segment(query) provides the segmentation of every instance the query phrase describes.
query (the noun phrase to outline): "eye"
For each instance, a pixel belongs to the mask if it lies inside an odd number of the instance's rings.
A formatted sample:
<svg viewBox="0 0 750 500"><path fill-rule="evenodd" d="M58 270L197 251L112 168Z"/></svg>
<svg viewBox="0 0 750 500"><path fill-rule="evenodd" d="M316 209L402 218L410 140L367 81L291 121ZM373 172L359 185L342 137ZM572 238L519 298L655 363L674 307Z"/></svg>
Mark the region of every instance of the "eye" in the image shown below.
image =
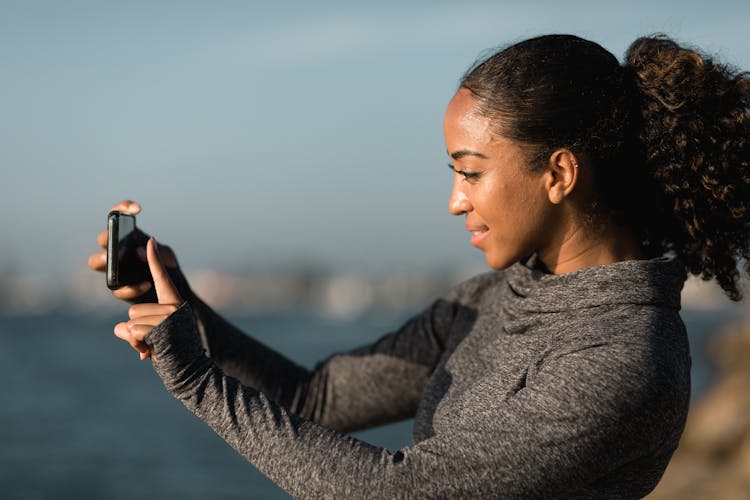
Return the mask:
<svg viewBox="0 0 750 500"><path fill-rule="evenodd" d="M478 180L481 176L481 172L470 172L461 170L457 170L453 164L448 164L448 167L456 173L463 176L465 181L473 181Z"/></svg>

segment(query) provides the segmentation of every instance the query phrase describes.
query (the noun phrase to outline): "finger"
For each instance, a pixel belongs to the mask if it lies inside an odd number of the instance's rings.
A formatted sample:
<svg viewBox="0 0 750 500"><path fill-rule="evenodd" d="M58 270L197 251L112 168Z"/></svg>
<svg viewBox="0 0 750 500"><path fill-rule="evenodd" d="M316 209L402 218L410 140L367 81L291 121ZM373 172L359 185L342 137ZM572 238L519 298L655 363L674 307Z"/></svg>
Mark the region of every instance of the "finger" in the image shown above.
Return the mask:
<svg viewBox="0 0 750 500"><path fill-rule="evenodd" d="M106 252L95 253L90 255L87 262L90 268L96 271L105 271L106 267Z"/></svg>
<svg viewBox="0 0 750 500"><path fill-rule="evenodd" d="M128 321L128 327L131 328L131 333L134 326L143 325L148 326L152 328L162 323L177 307L173 305L174 309L167 314L160 314L149 316L142 316Z"/></svg>
<svg viewBox="0 0 750 500"><path fill-rule="evenodd" d="M171 248L165 245L159 245L159 254L164 265L166 267L170 269L174 269L178 267L178 264L174 253ZM145 247L138 247L136 251L138 258L143 262L148 262L147 252Z"/></svg>
<svg viewBox="0 0 750 500"><path fill-rule="evenodd" d="M174 312L177 308L177 306L172 304L166 304L143 303L132 305L128 310L129 318L132 320L143 317L150 316L167 316Z"/></svg>
<svg viewBox="0 0 750 500"><path fill-rule="evenodd" d="M132 215L137 215L142 209L141 205L135 201L129 200L123 200L113 206L111 210L114 211L120 211Z"/></svg>
<svg viewBox="0 0 750 500"><path fill-rule="evenodd" d="M153 330L155 325L140 323L134 323L128 322L128 326L127 326L130 336L131 345L142 353L149 348L143 339ZM161 318L162 321L165 318Z"/></svg>
<svg viewBox="0 0 750 500"><path fill-rule="evenodd" d="M133 349L141 353L145 353L150 351L150 348L143 339L154 328L149 325L128 325L127 329L129 333L129 335L127 340Z"/></svg>
<svg viewBox="0 0 750 500"><path fill-rule="evenodd" d="M175 254L169 246L159 244L158 247L158 252L165 267L172 269L178 268L178 265ZM148 256L147 251L145 247L139 247L135 250L140 260L144 262L148 262Z"/></svg>
<svg viewBox="0 0 750 500"><path fill-rule="evenodd" d="M130 333L127 322L121 322L116 324L114 328L114 332L115 336L125 341L129 341L130 337Z"/></svg>
<svg viewBox="0 0 750 500"><path fill-rule="evenodd" d="M107 248L108 232L106 229L97 234L97 243L100 247L105 249Z"/></svg>
<svg viewBox="0 0 750 500"><path fill-rule="evenodd" d="M156 241L153 237L148 240L147 247L148 261L159 304L181 304L183 301L173 284L161 260L157 246Z"/></svg>
<svg viewBox="0 0 750 500"><path fill-rule="evenodd" d="M134 349L140 353L140 359L142 360L151 357L150 347L143 341L141 336L140 340L138 335L142 332L133 332L131 327L129 327L127 323L123 322L116 324L114 332L117 337L129 343ZM148 331L152 330L149 327Z"/></svg>
<svg viewBox="0 0 750 500"><path fill-rule="evenodd" d="M126 300L131 300L135 299L139 297L151 289L152 285L150 282L143 282L136 285L131 285L125 286L113 291L113 295L119 299Z"/></svg>

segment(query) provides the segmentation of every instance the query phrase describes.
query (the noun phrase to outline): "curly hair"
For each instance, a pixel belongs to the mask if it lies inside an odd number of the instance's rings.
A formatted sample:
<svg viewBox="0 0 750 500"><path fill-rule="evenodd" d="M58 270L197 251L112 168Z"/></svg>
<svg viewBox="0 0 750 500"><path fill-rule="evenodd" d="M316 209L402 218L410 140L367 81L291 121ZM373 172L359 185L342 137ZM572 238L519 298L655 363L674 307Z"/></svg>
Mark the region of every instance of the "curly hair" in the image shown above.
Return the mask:
<svg viewBox="0 0 750 500"><path fill-rule="evenodd" d="M686 272L708 280L714 278L732 300L741 300L739 265L750 274L750 77L661 35L639 38L627 49L624 65L599 44L571 35L545 35L516 43L478 62L468 70L459 84L474 94L479 112L495 121L499 134L534 146L528 168L539 168L555 149L566 148L586 157L594 172L597 195L590 208L595 217L607 217L634 230L647 256L674 254L683 262Z"/></svg>
<svg viewBox="0 0 750 500"><path fill-rule="evenodd" d="M639 91L643 125L640 137L645 147L647 172L658 182L665 205L673 210L673 224L663 227L661 246L680 254L688 272L710 280L713 276L732 299L739 300L741 296L738 285L738 257L743 258L746 272L750 272L750 136L750 80L747 73L738 73L663 36L637 39L627 51L626 64L634 70L635 84Z"/></svg>

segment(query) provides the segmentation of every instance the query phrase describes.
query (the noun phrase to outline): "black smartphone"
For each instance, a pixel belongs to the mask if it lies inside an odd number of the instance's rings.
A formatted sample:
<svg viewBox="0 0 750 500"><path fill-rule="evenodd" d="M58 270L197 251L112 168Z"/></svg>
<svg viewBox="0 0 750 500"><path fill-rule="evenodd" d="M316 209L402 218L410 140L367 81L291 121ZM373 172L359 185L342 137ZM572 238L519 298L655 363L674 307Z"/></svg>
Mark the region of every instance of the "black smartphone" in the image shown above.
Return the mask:
<svg viewBox="0 0 750 500"><path fill-rule="evenodd" d="M135 216L117 211L113 211L108 214L107 262L106 271L106 279L108 288L117 289L123 286L136 284L152 280L148 264L140 259L137 253L137 248L146 246L149 236L136 227Z"/></svg>

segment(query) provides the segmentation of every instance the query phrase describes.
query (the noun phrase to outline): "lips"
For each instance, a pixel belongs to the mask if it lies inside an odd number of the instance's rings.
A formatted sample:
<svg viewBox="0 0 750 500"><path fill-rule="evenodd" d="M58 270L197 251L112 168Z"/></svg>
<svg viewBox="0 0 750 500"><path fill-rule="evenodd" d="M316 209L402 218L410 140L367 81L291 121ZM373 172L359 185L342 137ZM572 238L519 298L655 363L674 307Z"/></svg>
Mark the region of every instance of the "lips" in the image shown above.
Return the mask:
<svg viewBox="0 0 750 500"><path fill-rule="evenodd" d="M471 225L467 224L466 228L472 235L471 240L471 244L476 247L478 247L480 243L485 237L489 231L488 227L484 225Z"/></svg>

